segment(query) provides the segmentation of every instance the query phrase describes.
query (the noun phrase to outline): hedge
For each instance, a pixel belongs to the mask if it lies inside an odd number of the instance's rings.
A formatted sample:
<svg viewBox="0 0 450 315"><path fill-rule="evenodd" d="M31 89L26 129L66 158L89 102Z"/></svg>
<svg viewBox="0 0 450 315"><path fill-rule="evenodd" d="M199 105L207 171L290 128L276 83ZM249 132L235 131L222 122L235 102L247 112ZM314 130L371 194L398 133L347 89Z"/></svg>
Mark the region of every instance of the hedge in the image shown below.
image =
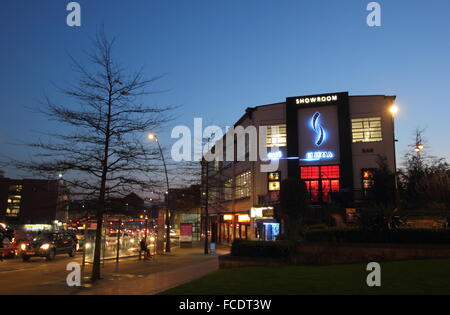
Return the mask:
<svg viewBox="0 0 450 315"><path fill-rule="evenodd" d="M237 257L269 258L286 259L290 259L295 255L296 251L296 246L295 242L287 241L263 242L265 241L247 241L237 240L233 242L231 250L231 255Z"/></svg>
<svg viewBox="0 0 450 315"><path fill-rule="evenodd" d="M345 243L385 243L408 244L450 244L450 230L438 229L403 229L379 231L374 231L354 228L346 229L335 229L308 231L304 233L304 240L312 242Z"/></svg>

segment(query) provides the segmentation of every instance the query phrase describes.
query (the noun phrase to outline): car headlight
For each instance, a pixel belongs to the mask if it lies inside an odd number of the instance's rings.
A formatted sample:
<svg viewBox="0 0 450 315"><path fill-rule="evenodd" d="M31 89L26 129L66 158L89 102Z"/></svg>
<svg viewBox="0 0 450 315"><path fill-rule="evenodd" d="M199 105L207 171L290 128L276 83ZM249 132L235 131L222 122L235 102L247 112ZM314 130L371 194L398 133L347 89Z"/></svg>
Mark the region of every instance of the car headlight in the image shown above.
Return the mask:
<svg viewBox="0 0 450 315"><path fill-rule="evenodd" d="M21 250L25 251L27 246L25 245L27 244L23 243L20 245Z"/></svg>
<svg viewBox="0 0 450 315"><path fill-rule="evenodd" d="M40 248L44 250L48 250L50 246L50 244L43 244Z"/></svg>

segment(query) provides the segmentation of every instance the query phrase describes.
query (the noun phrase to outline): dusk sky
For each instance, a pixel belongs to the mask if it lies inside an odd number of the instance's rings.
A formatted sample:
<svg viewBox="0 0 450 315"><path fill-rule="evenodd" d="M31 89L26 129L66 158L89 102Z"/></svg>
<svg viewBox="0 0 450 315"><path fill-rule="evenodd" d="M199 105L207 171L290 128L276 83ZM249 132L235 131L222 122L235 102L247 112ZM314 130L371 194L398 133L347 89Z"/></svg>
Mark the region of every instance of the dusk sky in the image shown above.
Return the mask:
<svg viewBox="0 0 450 315"><path fill-rule="evenodd" d="M10 143L37 139L36 131L50 131L58 127L26 108L37 108L45 92L61 101L52 83L60 85L77 79L71 69L68 53L81 60L91 47L90 39L103 24L108 35L117 37L116 56L130 71L143 67L147 77L166 74L153 88L167 92L146 97L147 103L161 105L170 104L183 106L177 111L177 119L168 126L161 141L169 148L171 126L179 124L193 127L193 117L202 117L206 123L224 127L234 123L250 107L284 101L286 97L344 91L349 91L351 95L383 94L396 95L400 111L397 120L398 155L402 156L411 142L414 130L418 127L425 128L432 154L450 159L450 25L450 0L413 1L409 0L378 1L382 7L382 27L369 28L366 23L368 0L335 1L325 0L129 0L80 0L82 11L82 26L70 28L66 23L66 0L2 0L0 36L2 43L0 53L0 155L18 158L32 156L30 149L16 146ZM14 176L14 172L8 169L7 176Z"/></svg>

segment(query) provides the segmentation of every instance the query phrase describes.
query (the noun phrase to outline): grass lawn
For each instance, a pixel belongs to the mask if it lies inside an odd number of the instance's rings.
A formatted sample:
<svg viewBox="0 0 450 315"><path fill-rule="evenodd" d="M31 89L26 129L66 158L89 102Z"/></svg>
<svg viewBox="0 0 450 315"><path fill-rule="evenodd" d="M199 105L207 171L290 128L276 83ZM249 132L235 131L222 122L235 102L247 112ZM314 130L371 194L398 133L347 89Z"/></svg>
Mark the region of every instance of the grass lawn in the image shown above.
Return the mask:
<svg viewBox="0 0 450 315"><path fill-rule="evenodd" d="M235 269L225 269L162 293L172 295L278 295L339 294L450 294L450 259L443 259L439 260L429 260L390 262L381 263L382 288L369 288L366 284L366 278L368 274L365 264L338 265L328 266L297 266L275 267L251 267Z"/></svg>

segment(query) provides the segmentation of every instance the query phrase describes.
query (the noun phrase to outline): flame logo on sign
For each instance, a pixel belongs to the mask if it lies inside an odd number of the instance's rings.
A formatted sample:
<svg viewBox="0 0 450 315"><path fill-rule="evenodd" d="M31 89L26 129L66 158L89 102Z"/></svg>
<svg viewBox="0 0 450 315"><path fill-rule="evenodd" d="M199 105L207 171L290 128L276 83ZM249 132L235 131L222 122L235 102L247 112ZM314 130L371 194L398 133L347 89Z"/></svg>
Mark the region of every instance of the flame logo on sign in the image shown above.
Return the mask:
<svg viewBox="0 0 450 315"><path fill-rule="evenodd" d="M325 132L323 128L320 124L320 120L319 119L321 115L319 112L315 113L312 119L312 127L315 132L316 132L317 136L316 143L315 141L316 146L320 146L324 143L325 139Z"/></svg>

